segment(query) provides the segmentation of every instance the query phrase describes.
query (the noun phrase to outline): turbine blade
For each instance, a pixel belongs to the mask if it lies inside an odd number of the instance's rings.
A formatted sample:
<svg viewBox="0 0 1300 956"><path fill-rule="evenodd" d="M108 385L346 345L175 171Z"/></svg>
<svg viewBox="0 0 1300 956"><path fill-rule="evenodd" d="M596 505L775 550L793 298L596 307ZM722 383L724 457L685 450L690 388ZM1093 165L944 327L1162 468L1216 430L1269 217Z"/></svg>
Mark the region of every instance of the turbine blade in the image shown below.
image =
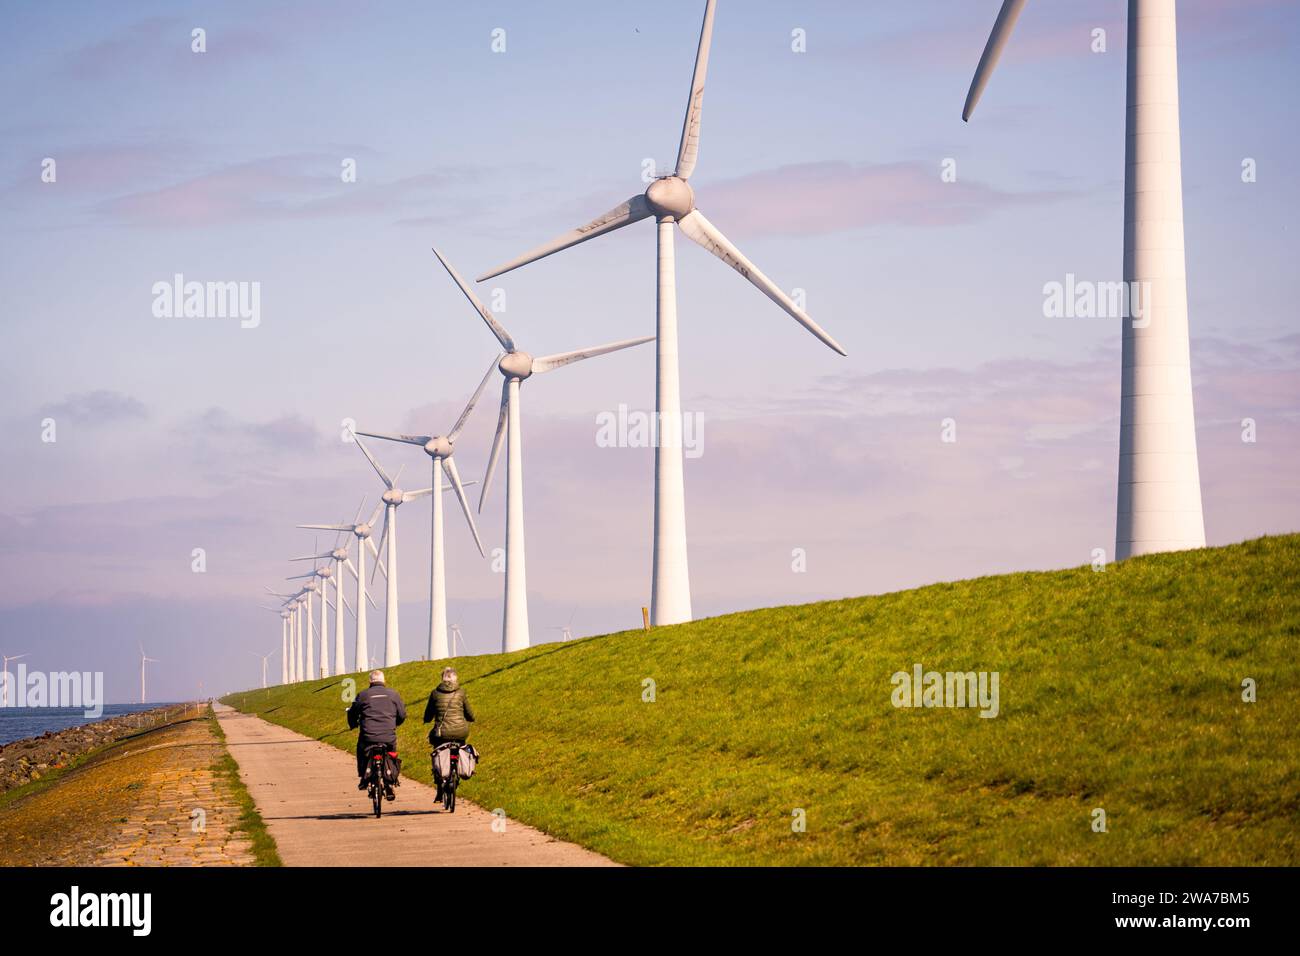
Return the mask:
<svg viewBox="0 0 1300 956"><path fill-rule="evenodd" d="M791 300L789 296L765 275L732 244L699 210L695 209L677 223L688 237L731 267L755 286L825 344L841 355L847 354L839 344Z"/></svg>
<svg viewBox="0 0 1300 956"><path fill-rule="evenodd" d="M450 481L462 508L481 556L485 557L485 552L468 502L454 460L450 458L443 458L442 462L443 468Z"/></svg>
<svg viewBox="0 0 1300 956"><path fill-rule="evenodd" d="M292 576L290 577L286 577L285 580L294 580L312 578L316 576L315 571L305 574Z"/></svg>
<svg viewBox="0 0 1300 956"><path fill-rule="evenodd" d="M353 578L355 579L359 577L359 573L355 565L352 561L350 557L346 558L344 563L346 567L351 573Z"/></svg>
<svg viewBox="0 0 1300 956"><path fill-rule="evenodd" d="M589 358L643 344L654 340L655 336L647 336L603 345L541 357L534 360L532 368L533 373L543 373Z"/></svg>
<svg viewBox="0 0 1300 956"><path fill-rule="evenodd" d="M365 456L390 491L394 486L394 482L381 467L371 453L360 440L360 438L354 435L355 444L359 447Z"/></svg>
<svg viewBox="0 0 1300 956"><path fill-rule="evenodd" d="M585 225L565 233L537 247L517 258L478 277L477 281L482 282L596 237L613 231L651 216L652 212L643 195L637 195ZM513 346L506 346L509 351L514 351Z"/></svg>
<svg viewBox="0 0 1300 956"><path fill-rule="evenodd" d="M380 500L366 523L369 527L373 527L375 523L378 519L384 507L384 502Z"/></svg>
<svg viewBox="0 0 1300 956"><path fill-rule="evenodd" d="M411 491L403 491L403 500L408 501L432 495L432 487Z"/></svg>
<svg viewBox="0 0 1300 956"><path fill-rule="evenodd" d="M482 380L465 407L452 429L447 436L448 440L454 442L464 427L474 407L481 396L493 372L497 367L503 356L498 354L489 365Z"/></svg>
<svg viewBox="0 0 1300 956"><path fill-rule="evenodd" d="M385 514L384 523L379 544L375 549L376 561L371 573L371 582L373 585L376 572L378 571L380 566L379 553L381 547L384 543L388 533L389 513L386 509ZM386 571L384 576L388 577Z"/></svg>
<svg viewBox="0 0 1300 956"><path fill-rule="evenodd" d="M335 531L342 531L351 530L352 526L348 525L305 524L297 526L295 528L304 529L322 530ZM302 560L300 559L290 559L293 560Z"/></svg>
<svg viewBox="0 0 1300 956"><path fill-rule="evenodd" d="M365 541L371 552L375 562L372 571L372 582L374 577L374 572L376 569L383 573L387 579L387 572L377 547L373 538L367 537Z"/></svg>
<svg viewBox="0 0 1300 956"><path fill-rule="evenodd" d="M496 431L493 439L493 443L486 469L478 507L480 513L489 490L504 440L508 417L509 391L509 380L503 383L501 406Z"/></svg>
<svg viewBox="0 0 1300 956"><path fill-rule="evenodd" d="M346 610L352 614L355 619L356 613L347 599L345 594L341 591L340 592Z"/></svg>
<svg viewBox="0 0 1300 956"><path fill-rule="evenodd" d="M969 121L1000 58L1025 4L1025 0L1004 0L991 34L982 55L967 95L962 115L963 121Z"/></svg>
<svg viewBox="0 0 1300 956"><path fill-rule="evenodd" d="M440 262L488 326L501 345L509 352L514 352L516 348L514 341L510 335L487 308L481 303L460 275L442 255L436 246L433 250Z"/></svg>
<svg viewBox="0 0 1300 956"><path fill-rule="evenodd" d="M374 433L363 431L353 431L354 437L358 435L389 441L412 444L423 446L430 440L432 436L425 436L398 434Z"/></svg>
<svg viewBox="0 0 1300 956"><path fill-rule="evenodd" d="M716 0L707 0L692 81L679 149L675 175L683 179L688 179L694 170L698 156L702 115L702 109L715 10Z"/></svg>
<svg viewBox="0 0 1300 956"><path fill-rule="evenodd" d="M318 560L331 557L333 552L331 551L318 554L290 558L289 561L295 561Z"/></svg>

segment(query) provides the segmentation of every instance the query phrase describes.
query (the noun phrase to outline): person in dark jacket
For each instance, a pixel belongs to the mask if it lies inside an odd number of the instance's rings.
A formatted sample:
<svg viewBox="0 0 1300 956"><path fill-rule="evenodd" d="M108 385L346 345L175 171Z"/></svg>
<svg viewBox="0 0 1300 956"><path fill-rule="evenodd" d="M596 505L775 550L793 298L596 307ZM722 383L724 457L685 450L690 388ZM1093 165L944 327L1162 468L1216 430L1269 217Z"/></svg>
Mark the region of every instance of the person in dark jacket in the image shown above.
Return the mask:
<svg viewBox="0 0 1300 956"><path fill-rule="evenodd" d="M373 745L382 744L392 751L396 751L396 728L404 722L407 716L404 702L398 692L385 686L385 678L381 669L370 672L370 686L357 695L347 711L348 728L360 730L356 752L358 776L364 778L366 749ZM358 789L365 789L365 783L363 778L359 783Z"/></svg>
<svg viewBox="0 0 1300 956"><path fill-rule="evenodd" d="M423 722L427 724L433 721L434 725L429 734L429 742L435 750L444 743L453 742L463 743L467 740L470 724L476 720L464 689L460 686L457 672L451 667L446 667L442 673L442 681L430 695L424 714ZM439 782L437 799L441 799L441 783ZM437 776L435 760L434 776Z"/></svg>

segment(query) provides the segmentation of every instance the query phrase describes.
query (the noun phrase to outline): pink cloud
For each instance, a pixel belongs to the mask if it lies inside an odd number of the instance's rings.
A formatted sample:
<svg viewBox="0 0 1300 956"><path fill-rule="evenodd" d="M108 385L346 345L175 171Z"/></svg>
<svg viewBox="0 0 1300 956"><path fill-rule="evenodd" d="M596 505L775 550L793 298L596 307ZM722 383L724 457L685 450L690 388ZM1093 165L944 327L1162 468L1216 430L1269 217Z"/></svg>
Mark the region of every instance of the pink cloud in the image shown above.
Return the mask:
<svg viewBox="0 0 1300 956"><path fill-rule="evenodd" d="M725 229L752 235L818 235L882 225L933 227L973 223L1003 208L1058 200L1070 194L1062 191L1008 192L970 181L942 182L939 166L912 162L877 164L830 161L787 166L751 174L711 186L701 201L707 215Z"/></svg>

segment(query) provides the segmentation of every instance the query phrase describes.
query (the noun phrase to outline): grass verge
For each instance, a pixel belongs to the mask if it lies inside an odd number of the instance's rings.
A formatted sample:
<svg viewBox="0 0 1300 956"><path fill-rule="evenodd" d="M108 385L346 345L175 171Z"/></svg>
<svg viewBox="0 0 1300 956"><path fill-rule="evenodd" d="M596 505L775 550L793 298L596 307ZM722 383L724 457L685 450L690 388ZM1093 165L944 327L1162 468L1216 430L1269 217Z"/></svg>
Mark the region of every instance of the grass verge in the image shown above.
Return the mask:
<svg viewBox="0 0 1300 956"><path fill-rule="evenodd" d="M480 720L471 738L486 757L463 794L473 801L631 864L1254 865L1300 864L1300 688L1296 661L1300 624L1300 535L1285 535L1219 548L1144 557L1105 567L987 577L868 597L762 610L455 661ZM347 750L355 743L342 718L349 676L229 696L226 702ZM984 720L975 709L894 707L891 677L920 663L926 670L999 673L1000 714ZM386 669L414 716L398 734L410 775L429 779L420 713L443 662L419 662ZM1247 680L1257 689L1254 703L1244 699Z"/></svg>

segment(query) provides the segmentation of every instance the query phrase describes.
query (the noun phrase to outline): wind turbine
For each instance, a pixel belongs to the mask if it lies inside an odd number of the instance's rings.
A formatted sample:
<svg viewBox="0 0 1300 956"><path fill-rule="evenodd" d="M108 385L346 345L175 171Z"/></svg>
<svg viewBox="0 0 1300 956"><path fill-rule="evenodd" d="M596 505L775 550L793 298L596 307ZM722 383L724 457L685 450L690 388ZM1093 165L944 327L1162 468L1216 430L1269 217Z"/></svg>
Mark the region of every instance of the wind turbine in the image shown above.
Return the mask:
<svg viewBox="0 0 1300 956"><path fill-rule="evenodd" d="M361 573L351 560L347 546L339 546L329 551L314 555L291 558L292 561L328 559L335 562L333 572L325 577L334 581L336 599L332 606L335 612L334 669L336 676L347 672L344 649L344 608L356 616L356 612L346 600L343 590L345 568L360 582ZM298 526L300 527L329 528L340 531L351 531L357 524L326 526ZM322 644L322 676L327 676L327 647ZM364 585L360 585L359 596L377 608L377 604L364 591Z"/></svg>
<svg viewBox="0 0 1300 956"><path fill-rule="evenodd" d="M257 654L256 652L248 652L254 656L261 658L262 664L261 672L262 676L262 689L267 688L267 665L269 657L276 653L274 650L264 655Z"/></svg>
<svg viewBox="0 0 1300 956"><path fill-rule="evenodd" d="M396 435L361 431L359 435L420 446L431 459L433 484L431 529L430 606L428 656L431 661L449 657L447 630L444 546L444 520L442 499L444 471L457 497L481 556L485 554L453 457L455 443L485 387L500 356L489 365L483 378L451 430L445 435Z"/></svg>
<svg viewBox="0 0 1300 956"><path fill-rule="evenodd" d="M571 614L569 621L564 625L553 625L550 629L561 630L561 641L566 642L572 639L572 633L571 626L573 618L576 614L576 608Z"/></svg>
<svg viewBox="0 0 1300 956"><path fill-rule="evenodd" d="M1 655L3 658L3 667L0 671L0 683L2 683L2 693L3 699L0 706L8 707L8 692L10 677L8 670L8 663L13 660L18 660L29 655L25 653L11 656L7 655Z"/></svg>
<svg viewBox="0 0 1300 956"><path fill-rule="evenodd" d="M1182 197L1175 0L1128 0L1128 27L1123 279L1131 301L1137 289L1147 307L1140 324L1132 321L1129 307L1122 326L1121 396L1115 556L1117 560L1147 553L1205 547L1191 380ZM1025 6L1025 0L1005 0L974 76L963 111L963 120L969 120Z"/></svg>
<svg viewBox="0 0 1300 956"><path fill-rule="evenodd" d="M436 256L507 352L496 363L504 379L500 412L479 503L480 512L489 489L508 425L506 559L503 634L503 652L510 652L528 647L530 642L527 606L523 510L522 441L519 417L519 392L522 382L534 374L544 373L585 359L647 343L654 338L649 336L536 358L517 348L513 339L496 318L477 298L467 284L438 250L434 249Z"/></svg>
<svg viewBox="0 0 1300 956"><path fill-rule="evenodd" d="M451 650L452 656L461 656L464 652L464 644L462 631L460 624L452 624L450 627L450 634Z"/></svg>
<svg viewBox="0 0 1300 956"><path fill-rule="evenodd" d="M263 605L259 605L262 609L273 612L280 616L282 621L281 656L281 685L289 682L290 623L291 612L283 608L271 608Z"/></svg>
<svg viewBox="0 0 1300 956"><path fill-rule="evenodd" d="M308 574L287 577L286 580L306 580L301 592L306 604L306 629L302 636L305 647L305 670L301 671L299 679L313 679L317 676L313 638L312 622L313 598L319 588L321 592L321 602L320 623L322 633L327 626L324 588L324 582L329 576L330 569L327 567L323 569L317 568ZM322 570L328 573L322 575Z"/></svg>
<svg viewBox="0 0 1300 956"><path fill-rule="evenodd" d="M396 487L396 479L388 475L358 437L354 436L354 440L383 482L386 489L381 499L385 506L385 519L380 541L381 546L387 538L386 571L385 641L384 668L400 664L400 648L398 618L396 523L397 508L403 503L431 494L433 489L429 488L408 492Z"/></svg>
<svg viewBox="0 0 1300 956"><path fill-rule="evenodd" d="M363 670L363 663L369 658L366 605L377 606L367 592L365 576L365 554L367 547L375 559L376 567L387 576L387 571L380 559L379 552L371 536L374 525L384 507L384 502L380 501L366 522L335 525L300 525L298 528L349 532L357 539L358 551L356 566L352 568L350 560L348 565L356 580L356 598L358 610L354 612L356 619L356 630L354 650L354 666L357 671ZM336 636L336 663L341 661L339 645L342 639L341 633ZM364 503L364 497L356 515L359 520ZM346 672L345 665L340 664L339 674ZM341 585L342 577L340 572L335 585ZM346 561L347 551L344 547L344 557Z"/></svg>
<svg viewBox="0 0 1300 956"><path fill-rule="evenodd" d="M146 703L146 663L159 662L159 660L147 657L141 643L140 648L141 661L140 668L141 690L140 702L142 705Z"/></svg>
<svg viewBox="0 0 1300 956"><path fill-rule="evenodd" d="M686 236L735 270L826 345L842 355L846 351L715 227L695 205L695 194L688 181L695 169L699 147L703 98L716 0L707 0L675 172L655 179L642 195L637 195L585 225L564 234L477 278L481 282L648 217L657 222L657 343L656 395L659 432L655 455L655 505L651 616L654 624L673 624L692 619L686 536L673 232L674 222Z"/></svg>
<svg viewBox="0 0 1300 956"><path fill-rule="evenodd" d="M290 622L290 646L289 681L295 683L304 679L303 649L304 638L303 608L309 588L304 587L292 594L283 594L266 587L266 591L274 596L284 598L284 603L291 615Z"/></svg>

